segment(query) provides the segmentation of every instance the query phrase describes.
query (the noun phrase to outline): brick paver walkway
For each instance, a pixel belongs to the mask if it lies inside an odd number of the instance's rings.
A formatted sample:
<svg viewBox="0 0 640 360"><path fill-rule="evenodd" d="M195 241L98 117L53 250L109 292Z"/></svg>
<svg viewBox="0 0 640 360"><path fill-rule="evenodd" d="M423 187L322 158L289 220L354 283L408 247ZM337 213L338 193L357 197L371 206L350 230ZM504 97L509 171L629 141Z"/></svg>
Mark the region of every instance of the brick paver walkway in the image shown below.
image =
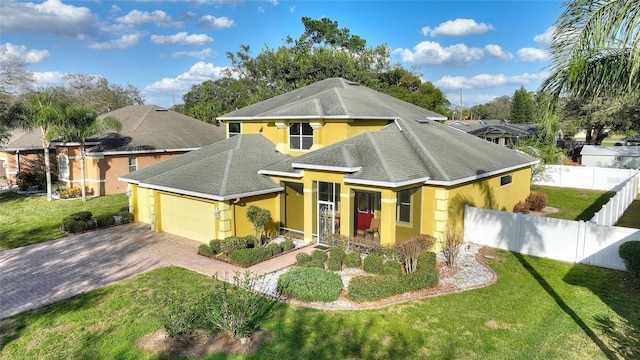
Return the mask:
<svg viewBox="0 0 640 360"><path fill-rule="evenodd" d="M0 252L0 319L49 304L164 266L180 266L207 275L217 274L221 278L229 278L237 271L247 271L236 266L197 255L197 249L200 243L169 234L151 232L146 224L129 224L77 235L61 239ZM294 264L296 254L302 251L310 253L314 248L306 247L248 268L253 274L260 275L272 272Z"/></svg>

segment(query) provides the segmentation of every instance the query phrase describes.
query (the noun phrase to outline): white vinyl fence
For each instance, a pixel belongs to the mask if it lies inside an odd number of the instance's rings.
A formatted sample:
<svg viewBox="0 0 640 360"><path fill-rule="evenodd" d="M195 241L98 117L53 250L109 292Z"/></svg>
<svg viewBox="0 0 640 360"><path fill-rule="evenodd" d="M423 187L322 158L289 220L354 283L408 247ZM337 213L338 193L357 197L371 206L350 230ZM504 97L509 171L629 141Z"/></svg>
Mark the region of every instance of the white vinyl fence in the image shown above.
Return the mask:
<svg viewBox="0 0 640 360"><path fill-rule="evenodd" d="M626 241L640 240L640 230L620 227L601 225L589 222L557 219L537 216L483 209L466 206L464 220L464 235L466 241L535 256L620 270L625 270L624 264L618 253L619 246Z"/></svg>
<svg viewBox="0 0 640 360"><path fill-rule="evenodd" d="M618 185L637 173L636 169L624 169L593 167L571 166L553 165L544 165L544 172L533 180L533 184L537 185L563 187L597 190L604 190L608 191L613 189Z"/></svg>
<svg viewBox="0 0 640 360"><path fill-rule="evenodd" d="M640 230L613 226L638 194L639 179L640 175L634 170L628 170L595 168L575 167L559 167L555 174L579 176L581 171L570 170L566 171L562 168L584 169L584 174L593 174L593 178L586 179L593 185L597 183L600 189L616 191L616 195L596 213L589 222L557 219L538 216L475 208L470 206L465 206L464 223L464 236L466 241L521 253L565 261L621 270L625 270L624 264L618 253L619 246L626 241L640 240ZM625 175L627 176L611 187L610 185L614 178ZM576 185L575 177L571 184ZM615 170L610 173L605 170Z"/></svg>

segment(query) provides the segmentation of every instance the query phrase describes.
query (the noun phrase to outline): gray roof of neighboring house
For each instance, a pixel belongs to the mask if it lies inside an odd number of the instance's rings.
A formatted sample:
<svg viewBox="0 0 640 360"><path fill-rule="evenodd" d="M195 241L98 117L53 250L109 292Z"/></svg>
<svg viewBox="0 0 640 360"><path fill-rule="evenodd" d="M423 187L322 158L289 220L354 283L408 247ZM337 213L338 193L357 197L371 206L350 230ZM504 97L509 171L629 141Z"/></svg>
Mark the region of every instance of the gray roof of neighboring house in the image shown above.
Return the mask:
<svg viewBox="0 0 640 360"><path fill-rule="evenodd" d="M265 166L281 161L290 157L276 151L274 144L259 134L242 134L204 147L200 149L128 174L119 178L124 181L140 184L141 186L218 200L224 200L281 191L281 186L266 176L258 174L258 170Z"/></svg>
<svg viewBox="0 0 640 360"><path fill-rule="evenodd" d="M209 124L191 117L154 105L131 105L99 116L99 118L112 117L121 122L122 128L118 134L112 133L99 137L100 144L90 149L91 152L138 151L161 150L183 150L199 148L223 139L227 136L224 127Z"/></svg>
<svg viewBox="0 0 640 360"><path fill-rule="evenodd" d="M109 116L119 120L123 129L118 133L109 133L94 139L87 139L88 142L99 142L99 145L87 147L88 153L134 152L155 152L167 150L180 150L184 151L198 148L226 138L226 133L224 127L206 123L182 114L153 105L132 105L98 116L101 118ZM12 136L3 151L35 149L42 149L40 138L37 131L25 131L21 129L12 130Z"/></svg>
<svg viewBox="0 0 640 360"><path fill-rule="evenodd" d="M476 127L472 129L465 129L469 134L477 136L498 135L509 135L513 137L524 137L532 135L536 133L538 128L537 124L508 124L506 125L476 125Z"/></svg>
<svg viewBox="0 0 640 360"><path fill-rule="evenodd" d="M300 156L291 161L275 164L265 168L260 172L267 174L275 172L286 173L306 168L330 170L347 172L345 182L394 187L421 182L434 184L453 185L532 165L537 161L526 155L466 134L434 121L423 123L402 118L378 132L369 132Z"/></svg>
<svg viewBox="0 0 640 360"><path fill-rule="evenodd" d="M416 119L447 120L444 116L371 89L356 83L340 78L329 78L275 97L231 112L219 117L219 121L228 121L241 120L246 121L272 119L370 119L381 118L391 120L397 117Z"/></svg>
<svg viewBox="0 0 640 360"><path fill-rule="evenodd" d="M640 156L640 146L604 146L584 145L581 151L580 155L603 156Z"/></svg>

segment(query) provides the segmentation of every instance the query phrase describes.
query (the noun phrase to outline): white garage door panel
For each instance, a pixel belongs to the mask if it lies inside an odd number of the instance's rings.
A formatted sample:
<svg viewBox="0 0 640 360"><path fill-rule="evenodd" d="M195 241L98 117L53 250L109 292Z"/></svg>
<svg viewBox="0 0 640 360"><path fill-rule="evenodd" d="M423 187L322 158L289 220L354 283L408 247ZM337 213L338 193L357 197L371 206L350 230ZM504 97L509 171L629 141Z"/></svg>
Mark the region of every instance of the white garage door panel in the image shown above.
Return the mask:
<svg viewBox="0 0 640 360"><path fill-rule="evenodd" d="M214 214L215 206L214 204L167 194L160 194L160 200L161 222L161 231L206 243L215 238L215 221Z"/></svg>

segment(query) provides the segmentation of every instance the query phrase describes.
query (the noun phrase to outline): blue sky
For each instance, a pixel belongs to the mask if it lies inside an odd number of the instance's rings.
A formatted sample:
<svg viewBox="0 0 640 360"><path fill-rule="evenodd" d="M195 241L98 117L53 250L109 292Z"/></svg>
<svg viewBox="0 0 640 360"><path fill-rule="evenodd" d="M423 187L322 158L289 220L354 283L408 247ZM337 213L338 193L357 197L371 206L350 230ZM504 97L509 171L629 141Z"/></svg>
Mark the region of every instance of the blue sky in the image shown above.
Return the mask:
<svg viewBox="0 0 640 360"><path fill-rule="evenodd" d="M316 19L328 17L366 40L369 46L386 44L392 52L392 63L400 63L407 69L415 68L424 80L431 81L444 92L452 103L459 105L461 91L463 107L487 102L498 96L511 95L522 85L528 90L536 90L548 72L548 48L554 23L560 14L562 2L556 1L251 1L227 0L167 1L73 1L65 0L29 1L1 0L0 5L0 63L10 56L20 56L35 74L40 86L58 85L66 73L101 75L117 85L133 84L140 89L147 103L169 107L174 103L182 103L182 95L195 84L219 78L224 68L230 65L225 53L237 51L242 43L250 45L254 56L265 46L275 48L283 44L286 36L298 37L304 29L300 19L305 16Z"/></svg>

